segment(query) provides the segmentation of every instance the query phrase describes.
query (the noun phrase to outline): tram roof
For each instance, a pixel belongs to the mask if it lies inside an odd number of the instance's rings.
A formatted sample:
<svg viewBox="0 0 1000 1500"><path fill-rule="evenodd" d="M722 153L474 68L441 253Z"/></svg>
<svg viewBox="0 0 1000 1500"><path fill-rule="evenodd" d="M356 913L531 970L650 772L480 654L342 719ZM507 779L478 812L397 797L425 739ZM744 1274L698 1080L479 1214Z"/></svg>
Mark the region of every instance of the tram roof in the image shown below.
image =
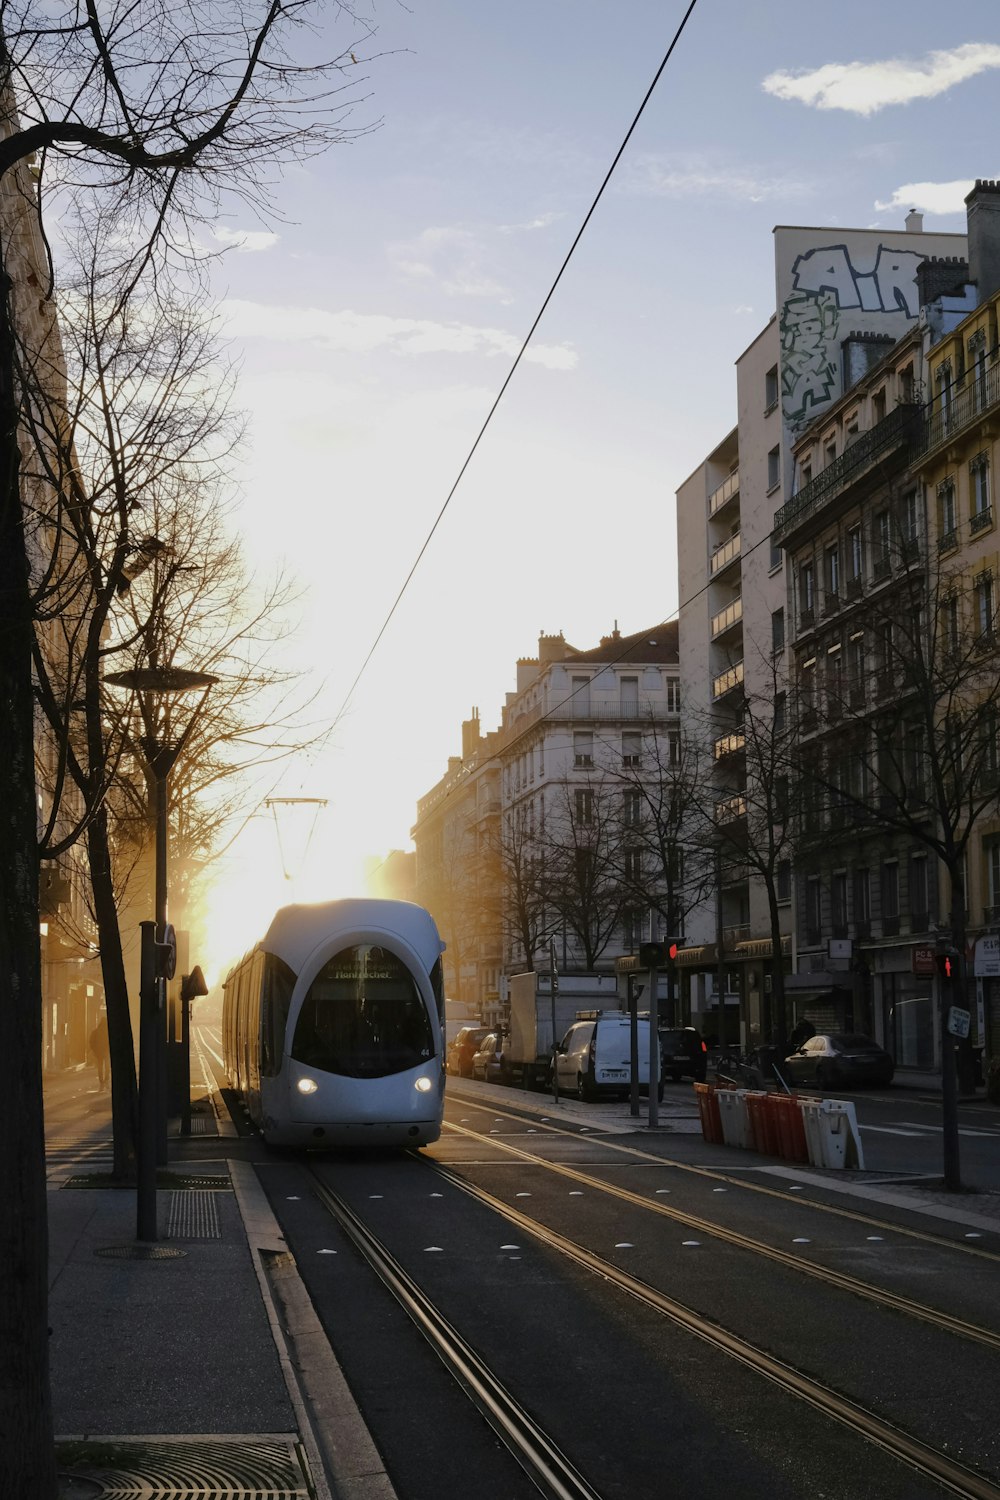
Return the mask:
<svg viewBox="0 0 1000 1500"><path fill-rule="evenodd" d="M335 938L341 931L346 937L352 934L397 936L419 955L429 970L444 947L431 916L424 908L414 903L384 899L351 898L321 903L289 905L280 909L275 915L260 946L282 958L297 973L319 943Z"/></svg>

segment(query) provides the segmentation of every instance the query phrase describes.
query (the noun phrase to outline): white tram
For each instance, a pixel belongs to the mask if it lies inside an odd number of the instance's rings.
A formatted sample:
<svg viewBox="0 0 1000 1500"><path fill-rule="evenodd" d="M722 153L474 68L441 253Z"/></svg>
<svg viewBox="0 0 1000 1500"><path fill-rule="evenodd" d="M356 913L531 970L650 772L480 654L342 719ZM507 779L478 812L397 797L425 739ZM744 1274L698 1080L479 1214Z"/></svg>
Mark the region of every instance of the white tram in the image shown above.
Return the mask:
<svg viewBox="0 0 1000 1500"><path fill-rule="evenodd" d="M441 957L443 946L431 915L415 904L389 900L348 899L313 905L291 905L278 910L263 940L230 971L224 983L223 1032L225 1063L232 1083L268 1143L298 1146L420 1146L440 1136L444 1090L444 1002Z"/></svg>

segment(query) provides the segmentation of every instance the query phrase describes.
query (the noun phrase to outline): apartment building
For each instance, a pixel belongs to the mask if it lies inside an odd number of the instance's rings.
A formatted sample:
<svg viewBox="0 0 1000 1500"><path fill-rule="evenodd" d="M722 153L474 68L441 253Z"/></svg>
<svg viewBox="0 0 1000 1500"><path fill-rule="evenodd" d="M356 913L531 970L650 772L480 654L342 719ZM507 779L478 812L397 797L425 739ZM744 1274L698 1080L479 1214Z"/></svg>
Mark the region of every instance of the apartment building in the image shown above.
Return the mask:
<svg viewBox="0 0 1000 1500"><path fill-rule="evenodd" d="M465 1003L486 1025L497 1024L501 1018L502 922L500 864L500 769L497 733L482 736L477 708L462 725L462 755L449 758L446 774L418 802L417 819L410 832L416 847L415 899L433 914L445 945L444 964L446 993L449 999Z"/></svg>
<svg viewBox="0 0 1000 1500"><path fill-rule="evenodd" d="M738 997L740 1038L746 1046L768 1036L780 1020L770 997L783 988L785 1030L792 1026L799 994L813 982L797 978L797 931L793 896L792 821L786 813L786 788L776 774L775 753L781 736L792 731L789 715L789 628L793 607L789 576L773 524L795 490L795 443L811 422L828 410L907 332L919 327L917 268L930 257L952 259L965 254L965 236L924 234L920 214L912 213L903 232L784 227L775 229L776 314L736 361L737 423L677 491L677 539L680 580L679 649L687 731L699 734L706 767L706 800L716 823L720 871L716 891L689 919L684 963L692 1013L707 1008L720 970L728 991Z"/></svg>

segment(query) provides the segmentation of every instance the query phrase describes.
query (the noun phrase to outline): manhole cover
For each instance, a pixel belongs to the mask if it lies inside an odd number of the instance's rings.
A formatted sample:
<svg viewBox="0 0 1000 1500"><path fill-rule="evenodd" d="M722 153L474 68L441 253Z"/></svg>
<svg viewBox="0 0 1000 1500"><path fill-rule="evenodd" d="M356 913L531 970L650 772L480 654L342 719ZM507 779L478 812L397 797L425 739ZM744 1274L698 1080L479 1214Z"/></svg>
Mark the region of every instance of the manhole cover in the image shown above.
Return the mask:
<svg viewBox="0 0 1000 1500"><path fill-rule="evenodd" d="M144 1260L161 1260L185 1257L187 1253L179 1248L146 1244L133 1244L120 1246L103 1247L95 1250L95 1255L105 1258Z"/></svg>

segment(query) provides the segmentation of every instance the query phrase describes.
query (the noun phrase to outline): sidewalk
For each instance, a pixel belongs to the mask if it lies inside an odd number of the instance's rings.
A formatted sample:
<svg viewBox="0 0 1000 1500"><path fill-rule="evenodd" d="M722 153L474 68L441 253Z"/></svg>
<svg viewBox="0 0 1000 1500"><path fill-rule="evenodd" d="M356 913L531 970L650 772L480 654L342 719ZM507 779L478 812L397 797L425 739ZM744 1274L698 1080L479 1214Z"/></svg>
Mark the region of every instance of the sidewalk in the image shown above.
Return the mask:
<svg viewBox="0 0 1000 1500"><path fill-rule="evenodd" d="M252 1165L243 1161L174 1162L160 1172L157 1196L158 1242L136 1242L136 1192L83 1185L109 1169L111 1132L105 1099L92 1091L92 1075L83 1073L76 1096L60 1095L57 1136L49 1151L50 1349L54 1419L65 1500L180 1492L194 1500L253 1493L283 1500L395 1500L393 1490L320 1328ZM199 1136L219 1134L217 1116L200 1112Z"/></svg>

